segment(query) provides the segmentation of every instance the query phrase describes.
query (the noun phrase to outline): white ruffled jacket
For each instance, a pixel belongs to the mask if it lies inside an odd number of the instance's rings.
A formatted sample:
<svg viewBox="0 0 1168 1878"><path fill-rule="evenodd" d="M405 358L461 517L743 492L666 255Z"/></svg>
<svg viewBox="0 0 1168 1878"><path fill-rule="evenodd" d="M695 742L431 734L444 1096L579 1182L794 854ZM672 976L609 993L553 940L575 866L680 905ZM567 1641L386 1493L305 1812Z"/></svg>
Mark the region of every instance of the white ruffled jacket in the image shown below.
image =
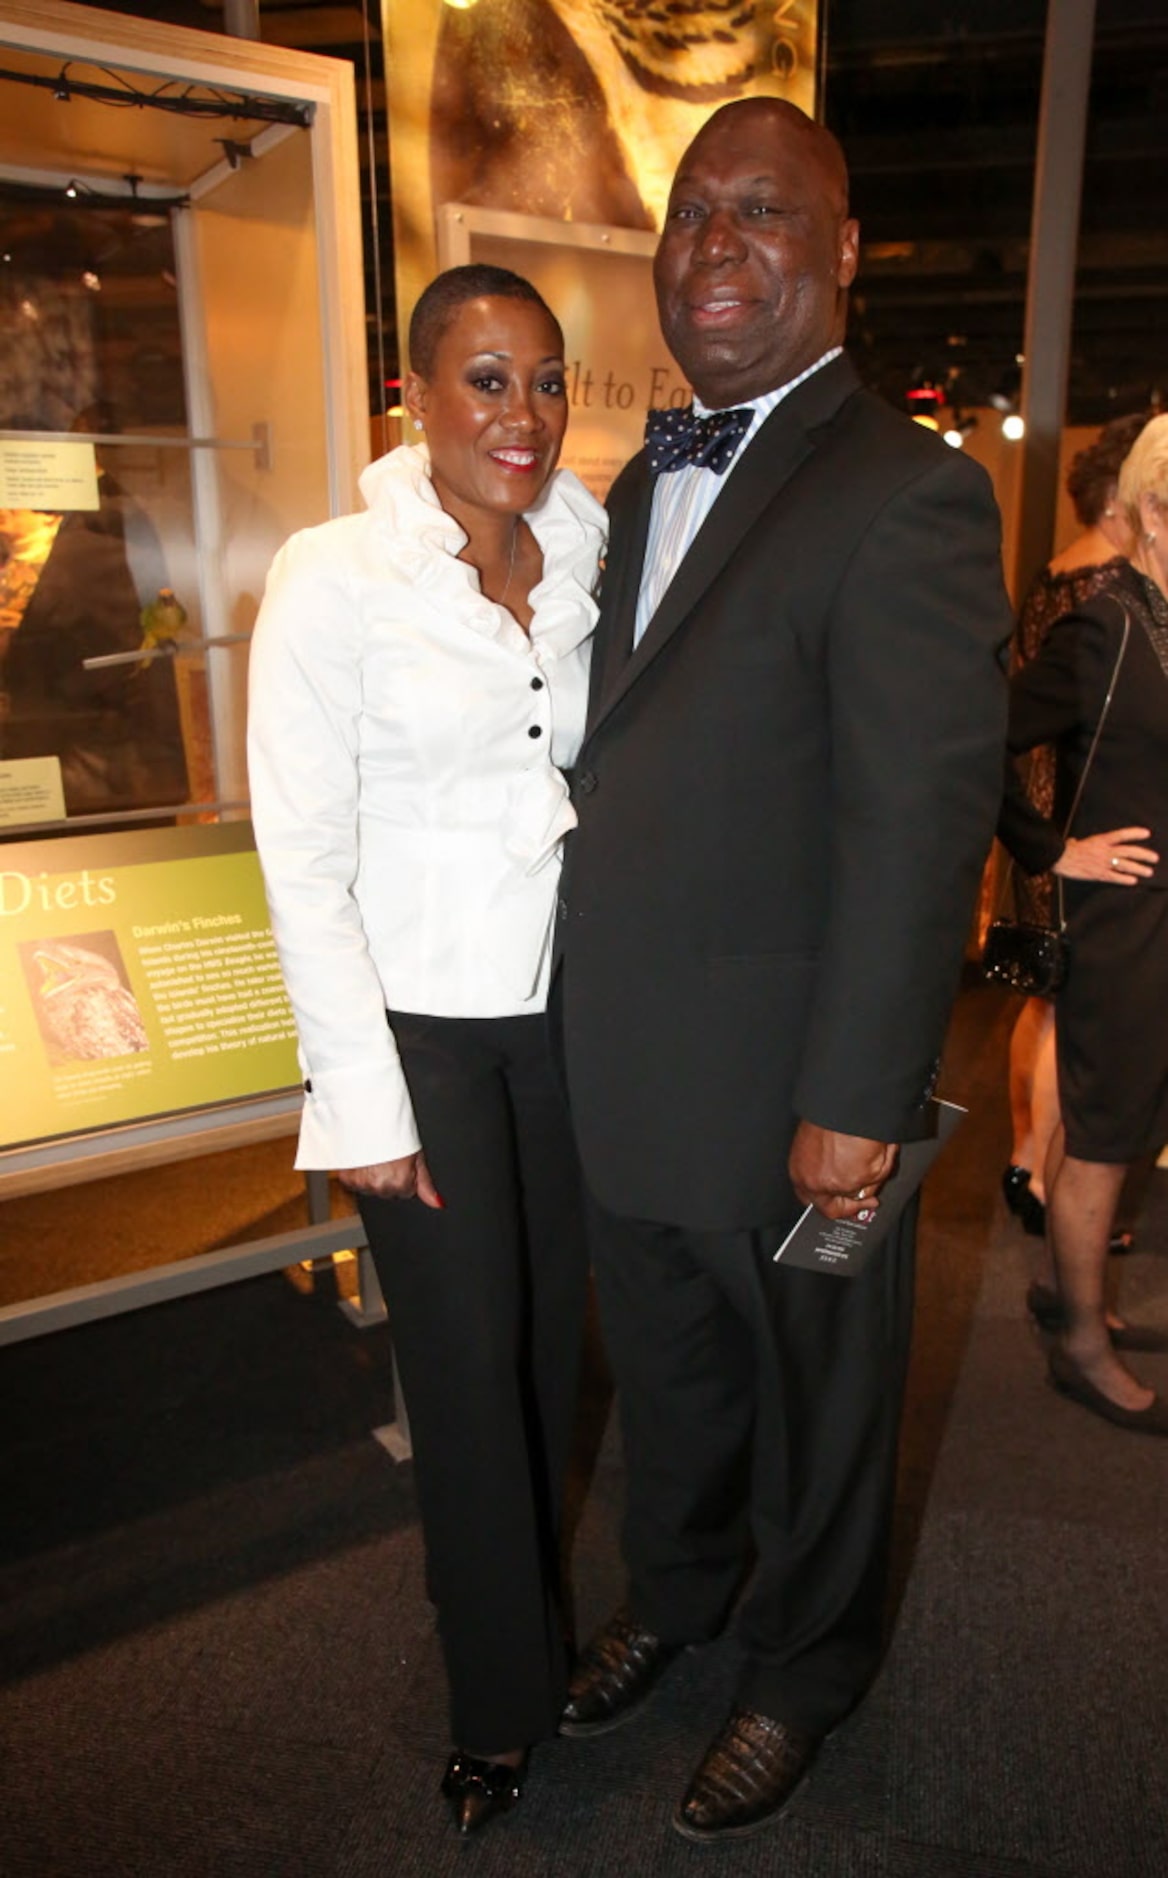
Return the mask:
<svg viewBox="0 0 1168 1878"><path fill-rule="evenodd" d="M401 1156L421 1146L385 1009L463 1018L538 1013L545 1003L562 839L575 820L561 770L574 762L583 733L596 574L604 537L604 511L570 472L559 471L527 518L544 554L544 576L529 598L534 611L529 637L506 610L481 595L476 572L456 558L467 537L433 494L425 446L401 447L369 466L360 480L368 511L298 533L280 550L269 575L251 653L248 744L254 824L279 954L297 1022L306 1095L296 1164L303 1169L356 1166Z"/></svg>

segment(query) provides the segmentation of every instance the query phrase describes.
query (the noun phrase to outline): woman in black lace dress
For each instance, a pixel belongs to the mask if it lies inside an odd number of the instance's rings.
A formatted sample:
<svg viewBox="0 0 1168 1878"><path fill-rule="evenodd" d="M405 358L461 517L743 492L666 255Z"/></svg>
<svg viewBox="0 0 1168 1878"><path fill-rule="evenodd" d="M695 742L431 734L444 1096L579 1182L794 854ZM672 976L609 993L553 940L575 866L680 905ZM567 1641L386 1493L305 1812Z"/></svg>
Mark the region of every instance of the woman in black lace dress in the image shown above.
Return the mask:
<svg viewBox="0 0 1168 1878"><path fill-rule="evenodd" d="M1104 1300L1106 1257L1116 1205L1128 1166L1168 1140L1168 415L1145 427L1120 472L1119 498L1135 536L1130 556L1109 569L1094 595L1052 627L1039 653L1013 680L1009 742L1014 754L1055 743L1072 791L1082 775L1100 717L1104 723L1074 819L1074 836L1067 840L1018 793L1009 795L999 832L1028 872L1051 871L1064 878L1072 965L1057 1002L1057 1063L1062 1122L1048 1161L1048 1202L1057 1291L1034 1300L1057 1335L1050 1352L1051 1379L1061 1391L1120 1426L1168 1435L1168 1405L1137 1380L1121 1361L1119 1349L1166 1347L1163 1337L1109 1319Z"/></svg>
<svg viewBox="0 0 1168 1878"><path fill-rule="evenodd" d="M1036 576L1022 604L1015 639L1016 667L1035 658L1055 622L1078 608L1121 567L1132 544L1130 529L1117 497L1118 478L1123 461L1149 418L1147 412L1118 417L1103 427L1097 439L1073 458L1066 484L1082 532ZM1011 1156L1002 1181L1006 1202L1028 1231L1041 1237L1045 1229L1045 1164L1050 1142L1060 1120L1055 1062L1054 1010L1047 998L1028 998L1015 1023L1010 1042L1009 1087L1013 1135ZM1031 752L1026 775L1026 791L1035 808L1046 817L1055 813L1055 751L1046 745ZM1051 916L1053 878L1046 872L1027 882L1019 898L1021 916L1045 923ZM1116 1234L1112 1250L1128 1249L1131 1234Z"/></svg>

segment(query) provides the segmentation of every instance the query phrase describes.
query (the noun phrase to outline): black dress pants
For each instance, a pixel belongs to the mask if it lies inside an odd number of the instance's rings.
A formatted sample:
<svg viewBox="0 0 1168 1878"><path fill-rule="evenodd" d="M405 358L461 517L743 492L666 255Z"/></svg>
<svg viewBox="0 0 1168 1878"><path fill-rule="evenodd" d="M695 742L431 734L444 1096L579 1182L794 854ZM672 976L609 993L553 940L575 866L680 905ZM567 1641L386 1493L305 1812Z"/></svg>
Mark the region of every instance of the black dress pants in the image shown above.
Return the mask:
<svg viewBox="0 0 1168 1878"><path fill-rule="evenodd" d="M575 1408L587 1269L578 1169L563 1096L551 1063L544 1018L452 1019L390 1014L427 1162L445 1208L359 1195L360 1210L388 1306L414 1446L416 1487L448 1676L453 1739L468 1751L490 1755L554 1733L565 1692L565 1655L559 1593L558 1516Z"/></svg>
<svg viewBox="0 0 1168 1878"><path fill-rule="evenodd" d="M738 1703L820 1736L858 1701L878 1666L901 1402L911 1328L915 1212L902 1219L856 1278L784 1269L771 1259L784 1231L706 1233L620 1218L589 1202L594 1266L603 1330L617 1385L627 1470L624 1542L632 1614L672 1644L709 1639L721 1630L744 1580L752 1542L757 1563L738 1617L744 1662Z"/></svg>

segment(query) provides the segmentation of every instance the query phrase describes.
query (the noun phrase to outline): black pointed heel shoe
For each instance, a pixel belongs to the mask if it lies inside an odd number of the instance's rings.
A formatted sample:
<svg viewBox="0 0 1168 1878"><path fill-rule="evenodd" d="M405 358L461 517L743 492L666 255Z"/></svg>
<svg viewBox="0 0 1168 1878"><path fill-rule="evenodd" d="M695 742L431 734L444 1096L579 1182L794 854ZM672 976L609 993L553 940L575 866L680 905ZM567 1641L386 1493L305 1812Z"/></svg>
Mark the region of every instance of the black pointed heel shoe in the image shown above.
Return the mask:
<svg viewBox="0 0 1168 1878"><path fill-rule="evenodd" d="M451 1803L457 1829L462 1837L478 1831L494 1817L511 1809L520 1800L527 1761L516 1767L503 1763L486 1760L456 1751L451 1758L441 1784L441 1792Z"/></svg>
<svg viewBox="0 0 1168 1878"><path fill-rule="evenodd" d="M1003 1173L1002 1186L1004 1197L1009 1211L1020 1220L1024 1230L1029 1236L1044 1237L1046 1227L1046 1206L1031 1190L1031 1171L1017 1164L1009 1164ZM1130 1230L1116 1230L1111 1233L1108 1248L1109 1254L1122 1255L1134 1250L1134 1236Z"/></svg>
<svg viewBox="0 0 1168 1878"><path fill-rule="evenodd" d="M1017 1164L1009 1164L1003 1173L1002 1184L1004 1198L1009 1211L1017 1217L1028 1235L1040 1237L1045 1235L1046 1206L1031 1191L1031 1171Z"/></svg>
<svg viewBox="0 0 1168 1878"><path fill-rule="evenodd" d="M1127 1410L1098 1389L1084 1374L1060 1345L1055 1344L1049 1352L1049 1380L1057 1391L1114 1425L1129 1430L1163 1437L1168 1435L1168 1402L1157 1396L1142 1410Z"/></svg>

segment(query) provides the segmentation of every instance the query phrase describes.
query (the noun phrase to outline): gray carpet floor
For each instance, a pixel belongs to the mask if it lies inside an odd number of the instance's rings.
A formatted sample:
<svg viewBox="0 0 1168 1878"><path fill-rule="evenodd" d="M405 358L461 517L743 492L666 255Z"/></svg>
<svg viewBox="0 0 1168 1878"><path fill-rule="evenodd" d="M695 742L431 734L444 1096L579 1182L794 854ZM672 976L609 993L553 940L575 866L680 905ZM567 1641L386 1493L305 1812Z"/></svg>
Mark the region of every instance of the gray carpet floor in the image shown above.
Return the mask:
<svg viewBox="0 0 1168 1878"><path fill-rule="evenodd" d="M950 1049L945 1092L974 1099L974 1112L932 1178L923 1223L918 1329L903 1447L890 1649L870 1697L826 1745L811 1778L774 1831L730 1849L693 1848L670 1831L670 1810L734 1686L733 1638L680 1660L639 1722L593 1743L554 1742L537 1751L522 1806L473 1843L459 1844L435 1793L447 1747L443 1693L408 1467L395 1468L369 1431L390 1416L387 1333L349 1324L326 1280L310 1290L277 1275L0 1352L0 1528L0 1870L6 1878L427 1878L681 1878L700 1871L791 1878L1163 1878L1168 1871L1168 1444L1111 1430L1046 1387L1040 1348L1021 1318L1028 1248L996 1193L1006 1146L1002 1064L1010 1007L991 993L966 995ZM573 1499L577 1623L586 1632L618 1597L621 1467L602 1356L593 1335ZM1168 1326L1168 1174L1151 1175L1138 1209L1138 1251L1116 1264L1127 1310ZM83 1202L48 1195L44 1215L93 1240L103 1192L94 1187ZM6 1261L16 1263L36 1205L0 1207ZM1135 1358L1140 1373L1168 1394L1168 1357Z"/></svg>

